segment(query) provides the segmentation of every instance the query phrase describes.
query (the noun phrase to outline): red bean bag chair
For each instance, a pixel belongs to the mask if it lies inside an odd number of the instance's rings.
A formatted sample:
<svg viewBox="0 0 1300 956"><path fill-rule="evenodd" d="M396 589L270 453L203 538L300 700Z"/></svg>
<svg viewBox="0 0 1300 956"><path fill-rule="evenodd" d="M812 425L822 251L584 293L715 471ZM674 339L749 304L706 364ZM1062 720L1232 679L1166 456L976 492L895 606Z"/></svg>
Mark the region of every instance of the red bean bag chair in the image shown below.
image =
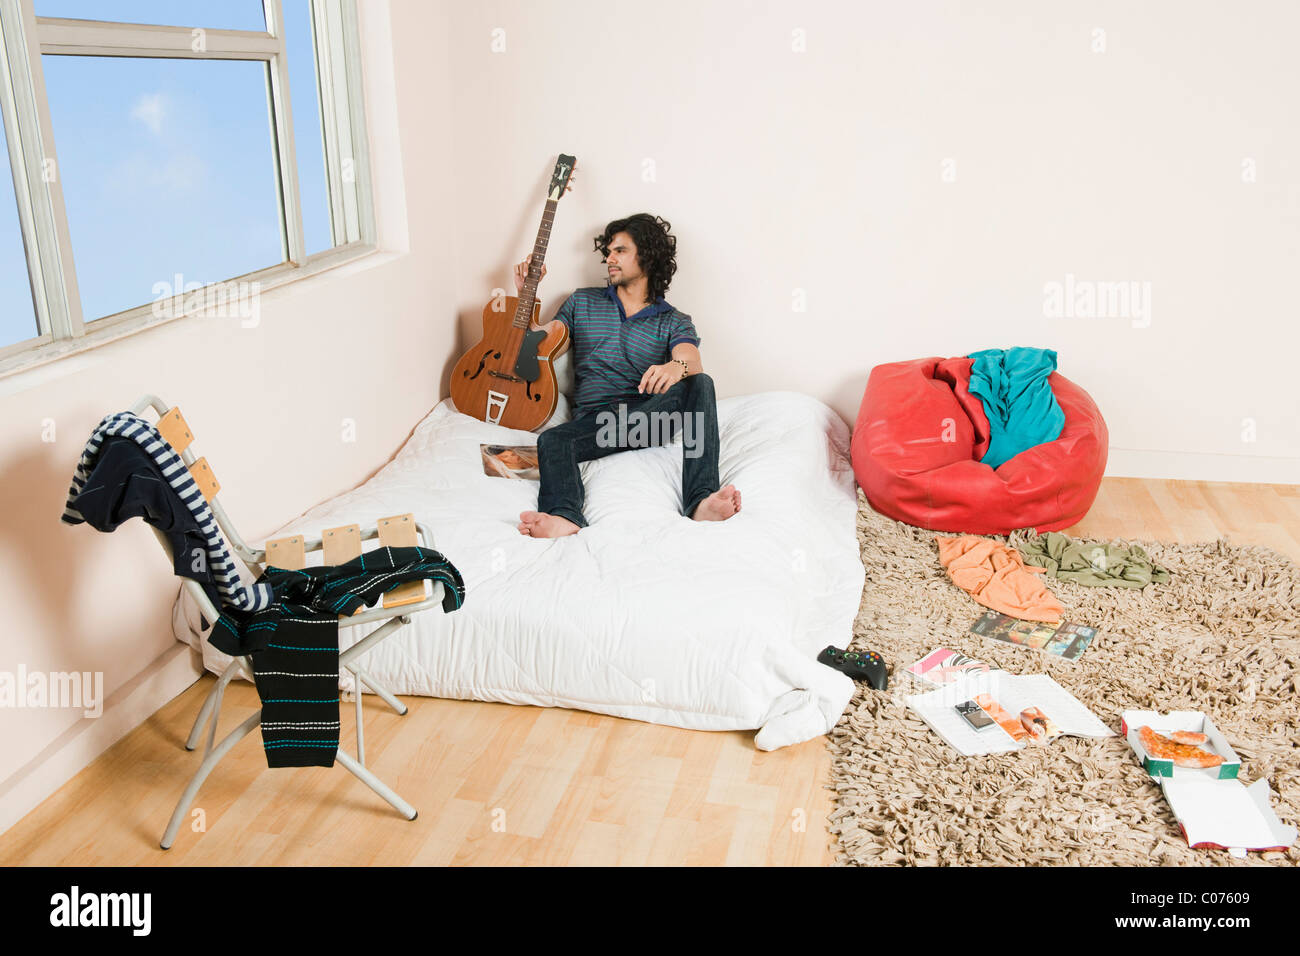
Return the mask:
<svg viewBox="0 0 1300 956"><path fill-rule="evenodd" d="M869 377L853 435L851 453L855 475L873 509L914 526L940 531L1003 535L1017 529L1061 530L1083 519L1096 497L1107 459L1109 433L1098 407L1084 390L1055 371L1048 379L1066 420L1059 439L1027 449L995 469L979 461L989 446L990 429L981 400L968 391L972 358L932 358L878 365Z"/></svg>

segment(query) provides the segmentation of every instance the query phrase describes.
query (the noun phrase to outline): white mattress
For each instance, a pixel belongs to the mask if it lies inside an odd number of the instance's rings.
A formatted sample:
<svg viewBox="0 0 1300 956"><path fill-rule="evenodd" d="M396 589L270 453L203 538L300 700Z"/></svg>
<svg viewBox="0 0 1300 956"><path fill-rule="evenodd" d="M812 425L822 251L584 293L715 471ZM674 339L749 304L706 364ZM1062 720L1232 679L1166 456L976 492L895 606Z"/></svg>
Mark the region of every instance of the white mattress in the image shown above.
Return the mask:
<svg viewBox="0 0 1300 956"><path fill-rule="evenodd" d="M429 609L367 655L364 666L395 693L572 708L700 730L757 730L755 745L764 751L809 740L831 729L851 699L851 679L814 660L826 644L847 647L864 580L855 533L856 491L848 457L850 430L834 412L814 399L796 393L766 393L719 401L721 480L742 490L743 511L725 523L695 522L681 516L681 444L631 451L583 464L589 527L566 539L534 540L517 533L518 514L536 507L537 482L490 478L482 472L479 443L534 444L537 436L479 422L443 402L428 415L392 462L362 486L310 510L270 537L300 533L315 537L325 528L411 511L433 531L436 547L460 569L466 584L466 603L452 614ZM202 649L206 667L219 673L230 660L199 637L197 607L183 590L173 614L177 638ZM362 636L358 628L342 631L346 646Z"/></svg>

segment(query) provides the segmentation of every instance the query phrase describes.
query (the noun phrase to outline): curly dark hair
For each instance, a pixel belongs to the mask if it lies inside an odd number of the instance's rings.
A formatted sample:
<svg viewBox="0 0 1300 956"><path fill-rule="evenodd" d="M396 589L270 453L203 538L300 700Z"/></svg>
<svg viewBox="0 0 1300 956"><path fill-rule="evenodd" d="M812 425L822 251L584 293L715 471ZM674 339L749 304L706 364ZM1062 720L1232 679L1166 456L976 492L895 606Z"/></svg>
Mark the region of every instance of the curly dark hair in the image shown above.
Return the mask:
<svg viewBox="0 0 1300 956"><path fill-rule="evenodd" d="M638 263L648 280L648 295L651 303L664 296L677 269L675 257L677 240L670 232L670 223L662 218L646 213L639 213L628 217L611 221L601 235L594 238L594 249L603 257L608 256L609 244L618 232L628 232L636 246Z"/></svg>

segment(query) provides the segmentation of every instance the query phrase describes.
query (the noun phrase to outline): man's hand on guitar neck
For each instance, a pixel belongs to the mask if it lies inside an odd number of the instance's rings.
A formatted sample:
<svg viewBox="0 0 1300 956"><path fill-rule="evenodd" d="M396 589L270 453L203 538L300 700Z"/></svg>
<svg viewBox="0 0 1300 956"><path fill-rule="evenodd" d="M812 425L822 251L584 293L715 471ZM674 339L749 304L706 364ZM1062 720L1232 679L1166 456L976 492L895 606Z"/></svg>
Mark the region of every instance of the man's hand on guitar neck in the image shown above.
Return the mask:
<svg viewBox="0 0 1300 956"><path fill-rule="evenodd" d="M529 266L533 255L529 254L526 258L514 267L514 277L517 293L521 293L527 276ZM544 330L549 334L553 331L553 327L558 324L558 320L552 320L532 327ZM540 279L545 277L547 270L544 262Z"/></svg>
<svg viewBox="0 0 1300 956"><path fill-rule="evenodd" d="M533 256L530 253L523 261L514 267L514 277L517 293L521 293L526 280L529 267ZM543 262L541 275L538 279L544 278L547 272L547 267Z"/></svg>

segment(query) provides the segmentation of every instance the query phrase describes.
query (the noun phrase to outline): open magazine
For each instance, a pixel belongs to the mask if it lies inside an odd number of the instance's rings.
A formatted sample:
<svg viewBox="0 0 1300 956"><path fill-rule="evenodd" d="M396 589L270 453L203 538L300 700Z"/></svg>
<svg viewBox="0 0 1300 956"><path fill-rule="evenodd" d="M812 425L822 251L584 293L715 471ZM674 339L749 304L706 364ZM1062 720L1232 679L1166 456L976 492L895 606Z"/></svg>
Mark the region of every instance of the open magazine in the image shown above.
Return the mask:
<svg viewBox="0 0 1300 956"><path fill-rule="evenodd" d="M484 471L488 476L527 480L540 480L537 446L509 446L481 444L480 448L483 462Z"/></svg>
<svg viewBox="0 0 1300 956"><path fill-rule="evenodd" d="M999 670L973 674L931 692L906 697L907 704L944 740L964 755L971 756L1016 751L1029 745L1048 743L1060 735L1099 737L1115 736L1090 710L1047 675L1014 675Z"/></svg>

